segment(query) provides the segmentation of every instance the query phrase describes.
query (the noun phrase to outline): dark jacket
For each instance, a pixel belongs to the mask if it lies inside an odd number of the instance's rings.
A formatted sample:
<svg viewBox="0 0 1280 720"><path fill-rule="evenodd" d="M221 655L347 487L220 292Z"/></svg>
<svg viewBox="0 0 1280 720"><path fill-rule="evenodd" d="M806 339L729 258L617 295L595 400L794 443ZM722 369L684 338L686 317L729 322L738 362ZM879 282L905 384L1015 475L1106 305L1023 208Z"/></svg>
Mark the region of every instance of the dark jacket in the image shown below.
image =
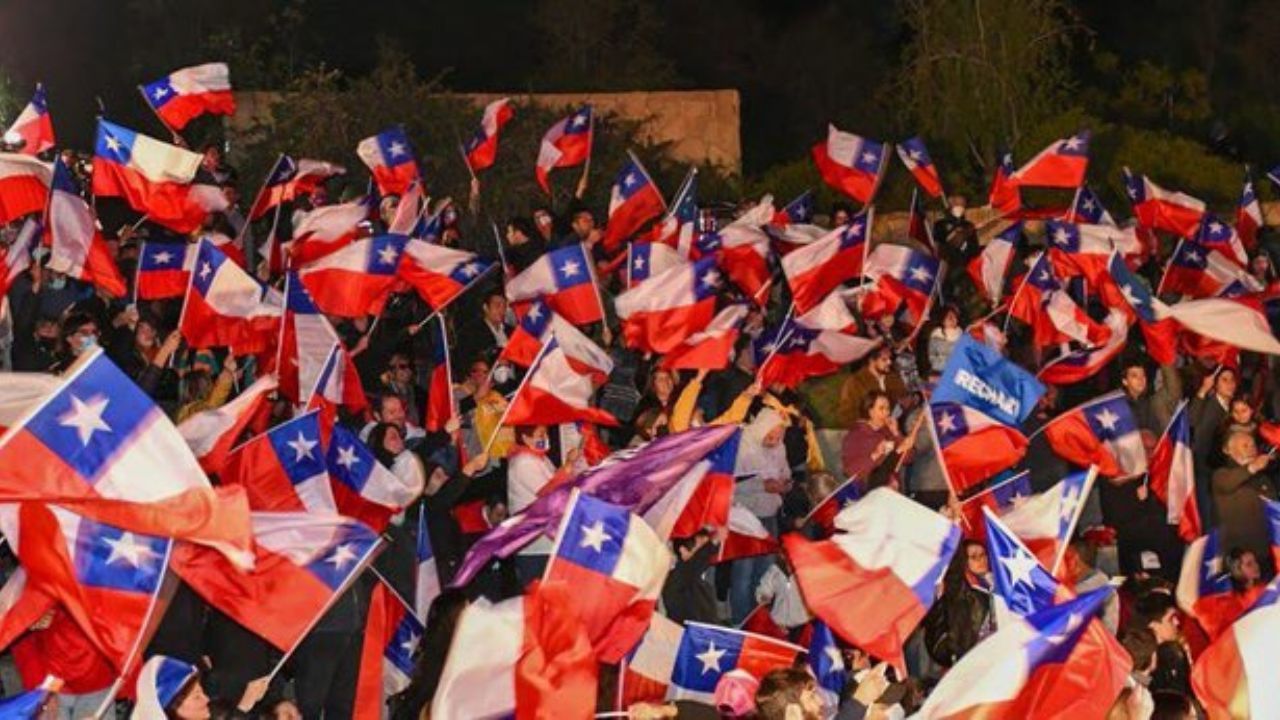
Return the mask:
<svg viewBox="0 0 1280 720"><path fill-rule="evenodd" d="M935 602L924 621L926 649L932 659L939 664L948 667L952 666L980 640L980 632L991 611L990 594L965 583L955 592L949 589Z"/></svg>
<svg viewBox="0 0 1280 720"><path fill-rule="evenodd" d="M662 591L662 601L668 617L679 624L688 621L718 623L714 585L704 577L717 551L717 545L709 541L691 555L688 560L678 560L669 573Z"/></svg>
<svg viewBox="0 0 1280 720"><path fill-rule="evenodd" d="M1237 546L1251 550L1265 569L1270 557L1270 532L1262 498L1275 498L1275 492L1269 477L1264 474L1251 474L1247 468L1231 461L1228 466L1220 468L1212 474L1212 493L1217 512L1217 526L1221 532L1222 550L1226 552Z"/></svg>

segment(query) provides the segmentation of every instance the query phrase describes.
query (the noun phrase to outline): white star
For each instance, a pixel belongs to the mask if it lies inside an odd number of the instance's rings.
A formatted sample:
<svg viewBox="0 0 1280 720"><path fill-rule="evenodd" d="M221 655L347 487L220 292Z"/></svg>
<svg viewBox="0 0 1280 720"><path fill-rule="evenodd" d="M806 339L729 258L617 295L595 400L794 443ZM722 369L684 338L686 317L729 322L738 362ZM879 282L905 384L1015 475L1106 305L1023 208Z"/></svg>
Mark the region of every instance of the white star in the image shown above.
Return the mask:
<svg viewBox="0 0 1280 720"><path fill-rule="evenodd" d="M121 146L120 141L108 133L106 136L105 142L108 148L112 152L118 152Z"/></svg>
<svg viewBox="0 0 1280 720"><path fill-rule="evenodd" d="M1220 222L1214 221L1209 224L1209 230L1211 234L1218 234L1223 231L1224 227Z"/></svg>
<svg viewBox="0 0 1280 720"><path fill-rule="evenodd" d="M531 306L527 313L527 317L535 322L541 318L542 313L542 309L541 305L534 304L536 305Z"/></svg>
<svg viewBox="0 0 1280 720"><path fill-rule="evenodd" d="M1078 486L1072 485L1068 489L1062 498L1060 509L1060 522L1064 522L1069 521L1072 515L1074 515L1076 508L1080 501L1080 490Z"/></svg>
<svg viewBox="0 0 1280 720"><path fill-rule="evenodd" d="M333 564L335 570L342 570L345 565L356 558L356 556L349 543L344 543L335 547L329 557L324 561Z"/></svg>
<svg viewBox="0 0 1280 720"><path fill-rule="evenodd" d="M642 256L638 256L634 258L633 264L633 268L638 271L642 271L645 265L645 261Z"/></svg>
<svg viewBox="0 0 1280 720"><path fill-rule="evenodd" d="M918 282L923 283L930 281L933 276L924 266L917 266L910 271L912 278Z"/></svg>
<svg viewBox="0 0 1280 720"><path fill-rule="evenodd" d="M1129 187L1126 191L1130 198L1136 200L1138 196L1138 190L1133 187Z"/></svg>
<svg viewBox="0 0 1280 720"><path fill-rule="evenodd" d="M914 161L920 161L922 158L922 154L918 149L913 149L908 152L908 156Z"/></svg>
<svg viewBox="0 0 1280 720"><path fill-rule="evenodd" d="M637 182L636 176L632 173L628 173L624 178L622 183L624 187L629 187L633 185Z"/></svg>
<svg viewBox="0 0 1280 720"><path fill-rule="evenodd" d="M400 646L404 651L406 655L411 655L416 647L418 638L411 634Z"/></svg>
<svg viewBox="0 0 1280 720"><path fill-rule="evenodd" d="M1082 203L1082 208L1086 211L1091 212L1095 209L1095 204L1092 198L1085 198Z"/></svg>
<svg viewBox="0 0 1280 720"><path fill-rule="evenodd" d="M848 234L852 237L861 237L864 227L863 223L859 221L853 224L849 227Z"/></svg>
<svg viewBox="0 0 1280 720"><path fill-rule="evenodd" d="M1082 143L1081 139L1076 136L1073 136L1064 142L1064 149L1071 150L1077 150Z"/></svg>
<svg viewBox="0 0 1280 720"><path fill-rule="evenodd" d="M294 450L296 455L295 462L300 461L305 458L311 458L311 451L319 442L315 440L308 440L300 430L296 439L288 442L287 445Z"/></svg>
<svg viewBox="0 0 1280 720"><path fill-rule="evenodd" d="M602 552L603 546L610 538L605 530L603 521L599 520L597 522L583 529L580 547L590 547L597 553Z"/></svg>
<svg viewBox="0 0 1280 720"><path fill-rule="evenodd" d="M1065 229L1059 228L1054 235L1054 242L1059 245L1064 246L1068 245L1070 242L1070 238Z"/></svg>
<svg viewBox="0 0 1280 720"><path fill-rule="evenodd" d="M838 648L834 646L829 645L824 649L824 653L831 661L833 670L843 670L845 666L843 657Z"/></svg>
<svg viewBox="0 0 1280 720"><path fill-rule="evenodd" d="M703 664L702 674L713 671L717 673L721 673L720 662L722 656L726 653L726 649L717 649L713 640L704 652L694 656Z"/></svg>
<svg viewBox="0 0 1280 720"><path fill-rule="evenodd" d="M1185 259L1189 262L1193 264L1199 264L1202 259L1196 251L1192 250L1185 253Z"/></svg>
<svg viewBox="0 0 1280 720"><path fill-rule="evenodd" d="M163 251L156 253L152 256L155 263L162 265L168 264L173 259L173 255L167 251Z"/></svg>
<svg viewBox="0 0 1280 720"><path fill-rule="evenodd" d="M406 148L404 144L398 141L394 141L388 147L389 154L393 158L400 157L406 153Z"/></svg>
<svg viewBox="0 0 1280 720"><path fill-rule="evenodd" d="M1121 286L1122 295L1129 304L1136 307L1143 304L1133 291L1132 285L1126 284Z"/></svg>
<svg viewBox="0 0 1280 720"><path fill-rule="evenodd" d="M571 122L571 126L575 128L581 127L587 123L587 117L583 114L576 114Z"/></svg>
<svg viewBox="0 0 1280 720"><path fill-rule="evenodd" d="M944 435L952 433L956 431L955 418L951 413L947 412L942 414L937 423L939 429L943 430Z"/></svg>
<svg viewBox="0 0 1280 720"><path fill-rule="evenodd" d="M1022 550L1018 550L1013 556L999 558L1000 563L1007 571L1014 586L1031 584L1031 574L1037 566L1037 560Z"/></svg>
<svg viewBox="0 0 1280 720"><path fill-rule="evenodd" d="M146 543L138 542L132 532L124 532L118 539L103 538L103 542L110 547L110 553L105 562L109 565L118 560L122 560L132 567L138 568L145 564L148 558L157 555Z"/></svg>
<svg viewBox="0 0 1280 720"><path fill-rule="evenodd" d="M153 97L155 100L159 100L165 97L168 93L168 88L164 86L158 86L153 92Z"/></svg>
<svg viewBox="0 0 1280 720"><path fill-rule="evenodd" d="M580 264L573 260L568 260L561 266L560 271L563 276L567 278L575 276L579 273L581 268Z"/></svg>
<svg viewBox="0 0 1280 720"><path fill-rule="evenodd" d="M1242 194L1248 198L1252 196L1254 191L1253 187L1252 182L1245 182Z"/></svg>
<svg viewBox="0 0 1280 720"><path fill-rule="evenodd" d="M210 263L206 262L202 263L201 269L199 273L199 276L202 281L207 280L208 276L212 272L212 268Z"/></svg>
<svg viewBox="0 0 1280 720"><path fill-rule="evenodd" d="M379 258L379 262L386 265L394 264L398 256L396 249L390 245L385 245L382 249L377 252Z"/></svg>
<svg viewBox="0 0 1280 720"><path fill-rule="evenodd" d="M468 263L460 268L459 272L465 277L470 278L474 276L478 271L477 267L472 263Z"/></svg>
<svg viewBox="0 0 1280 720"><path fill-rule="evenodd" d="M701 281L705 287L715 287L718 283L719 277L720 277L719 273L714 270L709 270L702 276Z"/></svg>
<svg viewBox="0 0 1280 720"><path fill-rule="evenodd" d="M1210 577L1220 575L1223 571L1223 564L1221 556L1216 555L1205 562L1204 567L1205 574Z"/></svg>
<svg viewBox="0 0 1280 720"><path fill-rule="evenodd" d="M1048 271L1043 269L1037 274L1037 280L1042 283L1047 283L1052 279Z"/></svg>
<svg viewBox="0 0 1280 720"><path fill-rule="evenodd" d="M354 446L350 446L343 448L339 448L338 456L336 463L344 467L349 473L355 465L359 463L359 460L356 456Z"/></svg>
<svg viewBox="0 0 1280 720"><path fill-rule="evenodd" d="M878 156L876 153L869 151L862 153L861 157L863 164L869 164L874 163L878 161Z"/></svg>
<svg viewBox="0 0 1280 720"><path fill-rule="evenodd" d="M109 402L105 396L99 395L92 398L86 403L73 394L71 398L72 407L58 418L60 425L64 427L75 428L82 445L87 446L96 431L112 432L112 428L103 420L102 416Z"/></svg>
<svg viewBox="0 0 1280 720"><path fill-rule="evenodd" d="M1108 408L1104 408L1102 412L1096 415L1095 418L1102 427L1109 431L1114 431L1117 423L1120 418Z"/></svg>

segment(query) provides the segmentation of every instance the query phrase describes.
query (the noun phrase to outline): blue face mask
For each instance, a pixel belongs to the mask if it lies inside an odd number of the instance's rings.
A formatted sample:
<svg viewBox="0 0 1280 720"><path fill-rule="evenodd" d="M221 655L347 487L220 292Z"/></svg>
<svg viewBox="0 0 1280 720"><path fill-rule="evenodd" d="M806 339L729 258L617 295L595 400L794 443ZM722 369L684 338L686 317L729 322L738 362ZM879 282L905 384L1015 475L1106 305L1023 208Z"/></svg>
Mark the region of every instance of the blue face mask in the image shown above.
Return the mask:
<svg viewBox="0 0 1280 720"><path fill-rule="evenodd" d="M51 278L48 284L51 290L62 290L66 285L67 281L65 276L56 276Z"/></svg>
<svg viewBox="0 0 1280 720"><path fill-rule="evenodd" d="M538 439L533 441L531 446L535 449L541 451L547 451L549 442L545 439Z"/></svg>
<svg viewBox="0 0 1280 720"><path fill-rule="evenodd" d="M78 353L82 354L90 351L97 346L97 335L84 335L80 337Z"/></svg>

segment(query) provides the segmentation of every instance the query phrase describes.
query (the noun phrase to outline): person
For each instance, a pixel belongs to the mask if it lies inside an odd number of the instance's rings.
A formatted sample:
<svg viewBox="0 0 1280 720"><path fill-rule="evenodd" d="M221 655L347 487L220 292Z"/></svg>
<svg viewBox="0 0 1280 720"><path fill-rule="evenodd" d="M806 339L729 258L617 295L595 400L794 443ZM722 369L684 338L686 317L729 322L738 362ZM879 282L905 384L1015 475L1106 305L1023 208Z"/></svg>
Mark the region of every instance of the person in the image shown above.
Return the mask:
<svg viewBox="0 0 1280 720"><path fill-rule="evenodd" d="M558 469L548 456L550 444L547 426L517 426L515 434L516 443L508 457L507 479L508 483L508 510L513 514L521 512L536 500L540 491L551 482L568 477L580 454L576 447L566 453L563 465ZM515 558L517 577L521 589L542 576L552 548L552 542L544 536L521 549Z"/></svg>
<svg viewBox="0 0 1280 720"><path fill-rule="evenodd" d="M410 422L407 412L407 407L404 399L393 393L388 392L374 399L373 403L373 420L365 424L359 434L361 440L368 443L370 434L379 423L385 423L395 426L400 432L401 437L407 446L413 446L426 437L425 431L417 425Z"/></svg>
<svg viewBox="0 0 1280 720"><path fill-rule="evenodd" d="M456 589L445 589L435 598L428 611L424 630L409 686L392 700L392 720L420 720L434 696L447 659L460 616L468 603L466 594Z"/></svg>
<svg viewBox="0 0 1280 720"><path fill-rule="evenodd" d="M476 358L470 364L464 380L453 387L462 418L463 436L468 455L479 455L487 446L490 459L495 461L506 457L514 439L511 428L498 425L508 405L506 397L493 386L489 364L482 358Z"/></svg>
<svg viewBox="0 0 1280 720"><path fill-rule="evenodd" d="M216 376L212 378L207 364L197 365L183 376L179 394L180 404L174 419L176 423L180 423L195 414L220 407L226 403L233 389L238 364L234 356L228 354Z"/></svg>
<svg viewBox="0 0 1280 720"><path fill-rule="evenodd" d="M944 574L941 593L924 621L926 649L930 657L942 667L951 667L978 642L996 631L992 607L989 557L982 543L972 540L964 540Z"/></svg>
<svg viewBox="0 0 1280 720"><path fill-rule="evenodd" d="M757 720L822 720L823 706L815 678L804 670L797 668L781 668L770 671L762 678L755 697Z"/></svg>
<svg viewBox="0 0 1280 720"><path fill-rule="evenodd" d="M1145 360L1140 356L1132 356L1124 362L1121 368L1121 385L1138 428L1157 439L1168 425L1183 394L1181 377L1174 365L1159 365L1159 387L1153 387L1149 380L1149 373Z"/></svg>
<svg viewBox="0 0 1280 720"><path fill-rule="evenodd" d="M672 542L676 561L667 575L661 594L663 608L668 618L677 623L691 622L718 623L720 619L717 607L714 586L707 576L726 530L722 529L714 534L704 529L691 537L676 539Z"/></svg>
<svg viewBox="0 0 1280 720"><path fill-rule="evenodd" d="M1245 432L1233 432L1227 436L1221 448L1228 459L1227 463L1212 474L1212 491L1221 545L1228 548L1238 547L1252 552L1256 558L1262 559L1268 575L1274 572L1269 558L1271 544L1270 527L1263 504L1263 499L1276 499L1276 494L1270 479L1264 472L1271 462L1271 455L1259 455L1253 436Z"/></svg>
<svg viewBox="0 0 1280 720"><path fill-rule="evenodd" d="M772 408L767 407L760 410L742 431L734 472L735 476L742 479L734 487L733 502L751 512L771 535L778 535L778 512L782 505L782 496L792 488L791 470L783 440L787 425L786 417ZM770 556L740 558L730 563L730 611L734 624L740 624L756 606L755 590L772 564Z"/></svg>
<svg viewBox="0 0 1280 720"><path fill-rule="evenodd" d="M474 327L459 340L459 357L475 360L484 360L491 364L495 362L501 350L505 348L514 329L507 321L508 304L505 295L499 291L491 291L484 298L481 308L481 327ZM495 378L498 384L505 382L507 378Z"/></svg>
<svg viewBox="0 0 1280 720"><path fill-rule="evenodd" d="M387 370L381 375L383 394L397 395L405 404L406 417L419 418L424 416L427 405L427 389L416 381L415 368L410 353L398 349L388 357Z"/></svg>
<svg viewBox="0 0 1280 720"><path fill-rule="evenodd" d="M1156 667L1156 655L1158 643L1154 634L1149 628L1132 626L1122 630L1117 639L1131 658L1132 668L1126 687L1130 690L1130 695L1126 698L1125 707L1131 710L1129 717L1146 717L1139 711L1150 708L1151 694L1148 687Z"/></svg>
<svg viewBox="0 0 1280 720"><path fill-rule="evenodd" d="M14 665L25 689L36 687L50 674L65 681L58 694L58 717L62 720L72 720L92 716L107 696L117 674L115 668L73 618L63 609L55 608L42 616L24 633L16 639L10 649ZM104 717L115 718L114 710L110 708Z"/></svg>
<svg viewBox="0 0 1280 720"><path fill-rule="evenodd" d="M135 691L136 700L130 720L159 720L166 718L177 720L207 720L211 719L210 699L202 685L199 669L190 663L162 655L153 655L144 663L137 677ZM262 677L250 683L227 718L246 719L268 690L270 677Z"/></svg>
<svg viewBox="0 0 1280 720"><path fill-rule="evenodd" d="M636 419L633 424L633 431L644 440L667 434L673 407L677 398L676 391L676 377L673 371L655 367L650 375L646 390L635 411Z"/></svg>
<svg viewBox="0 0 1280 720"><path fill-rule="evenodd" d="M799 586L785 557L780 554L775 557L775 562L766 572L755 591L756 601L761 604L768 604L771 619L781 628L794 635L797 630L810 621L810 615L801 596Z"/></svg>
<svg viewBox="0 0 1280 720"><path fill-rule="evenodd" d="M838 417L839 427L852 428L857 421L863 417L863 402L867 395L874 391L886 393L891 407L896 407L907 392L906 385L894 370L892 349L885 346L874 351L866 361L862 368L845 379L840 389L838 409Z"/></svg>
<svg viewBox="0 0 1280 720"><path fill-rule="evenodd" d="M1201 598L1196 607L1195 618L1210 640L1216 639L1250 608L1265 589L1261 565L1256 555L1248 549L1233 546L1226 554L1225 558L1232 590L1225 594Z"/></svg>
<svg viewBox="0 0 1280 720"><path fill-rule="evenodd" d="M399 427L389 423L378 423L371 429L367 443L379 463L390 470L415 497L422 492L427 483L427 475L421 461L417 455L407 449ZM391 520L397 524L403 521L403 515L398 515Z"/></svg>
<svg viewBox="0 0 1280 720"><path fill-rule="evenodd" d="M524 271L546 252L546 242L533 223L522 217L513 217L508 221L505 235L509 248L505 253L510 273L517 274Z"/></svg>
<svg viewBox="0 0 1280 720"><path fill-rule="evenodd" d="M930 332L928 342L928 363L930 372L941 373L945 366L955 345L963 332L960 322L959 310L949 305L943 308L941 323Z"/></svg>
<svg viewBox="0 0 1280 720"><path fill-rule="evenodd" d="M1238 381L1235 370L1229 367L1222 366L1206 375L1188 405L1187 412L1192 431L1192 452L1196 474L1197 500L1203 517L1211 522L1217 512L1210 489L1213 468L1219 464L1217 455L1222 436L1221 431L1229 415L1230 403L1237 391Z"/></svg>
<svg viewBox="0 0 1280 720"><path fill-rule="evenodd" d="M428 532L431 546L437 565L437 572L442 583L450 582L464 551L460 527L452 511L475 477L488 465L489 458L482 453L471 458L460 470L456 470L456 464L449 465L436 459L428 463L421 512L426 513Z"/></svg>
<svg viewBox="0 0 1280 720"><path fill-rule="evenodd" d="M910 453L914 445L915 432L904 437L892 415L891 402L888 393L873 390L862 398L861 417L850 429L843 440L841 454L843 474L847 477L854 477L865 488L872 486L872 475L881 469L893 477L899 459Z"/></svg>

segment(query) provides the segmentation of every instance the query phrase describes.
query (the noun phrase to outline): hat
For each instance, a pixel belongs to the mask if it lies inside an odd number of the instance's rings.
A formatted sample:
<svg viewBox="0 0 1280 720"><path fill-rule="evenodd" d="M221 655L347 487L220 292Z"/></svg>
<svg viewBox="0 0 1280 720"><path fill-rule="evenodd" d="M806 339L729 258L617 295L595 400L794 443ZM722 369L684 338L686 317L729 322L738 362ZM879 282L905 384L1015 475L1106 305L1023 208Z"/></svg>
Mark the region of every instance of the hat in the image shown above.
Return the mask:
<svg viewBox="0 0 1280 720"><path fill-rule="evenodd" d="M141 669L136 682L136 703L130 720L163 720L167 717L165 711L187 685L197 675L197 668L189 663L162 655L157 655L148 659Z"/></svg>
<svg viewBox="0 0 1280 720"><path fill-rule="evenodd" d="M755 710L755 696L760 683L754 676L744 670L736 669L722 675L716 686L713 697L714 706L723 714L733 717L745 717Z"/></svg>

